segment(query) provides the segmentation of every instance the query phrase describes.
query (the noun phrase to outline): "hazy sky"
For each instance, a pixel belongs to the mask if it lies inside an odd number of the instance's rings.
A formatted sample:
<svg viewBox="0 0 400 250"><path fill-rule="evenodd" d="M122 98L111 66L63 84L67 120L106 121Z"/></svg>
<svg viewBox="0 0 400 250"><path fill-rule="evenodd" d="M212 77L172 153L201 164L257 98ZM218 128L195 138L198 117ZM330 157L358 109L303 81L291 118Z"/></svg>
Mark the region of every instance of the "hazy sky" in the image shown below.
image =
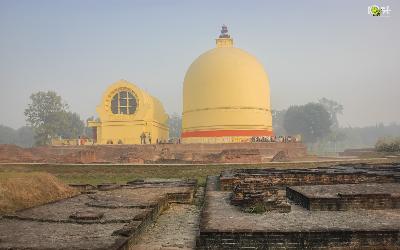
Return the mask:
<svg viewBox="0 0 400 250"><path fill-rule="evenodd" d="M356 126L373 125L379 122L400 122L400 1L213 1L171 1L167 0L151 1L102 1L98 0L0 1L0 123L16 128L25 124L23 112L29 101L29 94L41 90L54 90L66 100L73 111L78 112L83 119L96 114L95 109L108 85L125 78L143 88L162 101L168 113L182 112L182 86L185 72L196 57L215 46L215 40L222 24L227 24L236 46L253 54L262 62L270 77L272 109L283 109L293 104L303 104L324 97L335 100L344 105L344 115L339 118L343 126ZM391 7L390 17L372 17L366 13L370 4L377 4Z"/></svg>

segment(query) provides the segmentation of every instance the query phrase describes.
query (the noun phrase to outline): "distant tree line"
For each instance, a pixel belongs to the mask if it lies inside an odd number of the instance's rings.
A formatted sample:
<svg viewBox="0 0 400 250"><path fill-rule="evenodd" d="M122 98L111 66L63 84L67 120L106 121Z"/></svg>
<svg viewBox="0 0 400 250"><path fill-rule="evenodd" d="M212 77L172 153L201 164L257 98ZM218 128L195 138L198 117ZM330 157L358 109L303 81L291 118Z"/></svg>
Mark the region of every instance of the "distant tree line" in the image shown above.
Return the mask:
<svg viewBox="0 0 400 250"><path fill-rule="evenodd" d="M13 128L2 125L0 125L0 144L13 144L17 145L21 147L32 147L34 144L34 133L31 127L25 126L22 127L18 129L13 129Z"/></svg>
<svg viewBox="0 0 400 250"><path fill-rule="evenodd" d="M304 105L292 105L286 110L273 110L272 112L274 132L279 135L296 135L298 134L302 136L302 141L309 144L314 144L324 139L329 137L338 139L338 132L337 130L339 126L337 116L343 112L343 106L332 100L323 98L316 102L311 102Z"/></svg>
<svg viewBox="0 0 400 250"><path fill-rule="evenodd" d="M301 134L303 140L309 147L313 151L317 153L325 153L342 151L348 148L369 148L374 147L375 143L381 138L400 135L400 125L395 123L387 125L382 124L378 124L374 126L358 127L341 127L338 120L338 115L343 113L343 106L335 101L323 98L316 103L310 103L303 105L290 106L287 110L272 110L274 133L282 135Z"/></svg>
<svg viewBox="0 0 400 250"><path fill-rule="evenodd" d="M385 139L393 137L400 137L400 124L393 123L386 125L381 123L373 126L359 127L346 127L340 128L340 131L347 136L341 143L342 148L361 148L372 147L376 144L379 139Z"/></svg>

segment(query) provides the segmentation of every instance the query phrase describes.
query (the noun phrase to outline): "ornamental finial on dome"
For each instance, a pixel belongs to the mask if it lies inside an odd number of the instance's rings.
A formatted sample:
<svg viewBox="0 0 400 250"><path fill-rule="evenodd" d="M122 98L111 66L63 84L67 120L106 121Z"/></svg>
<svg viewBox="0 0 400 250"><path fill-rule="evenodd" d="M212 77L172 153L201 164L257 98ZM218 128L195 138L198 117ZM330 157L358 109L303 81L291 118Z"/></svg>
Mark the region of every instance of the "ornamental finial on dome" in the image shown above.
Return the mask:
<svg viewBox="0 0 400 250"><path fill-rule="evenodd" d="M228 33L228 29L226 25L224 25L226 24L222 25L221 32L219 36L219 38L230 38L230 35Z"/></svg>
<svg viewBox="0 0 400 250"><path fill-rule="evenodd" d="M219 36L220 37L216 39L216 42L217 48L228 48L233 47L233 40L228 33L228 29L226 25L222 25L221 32Z"/></svg>

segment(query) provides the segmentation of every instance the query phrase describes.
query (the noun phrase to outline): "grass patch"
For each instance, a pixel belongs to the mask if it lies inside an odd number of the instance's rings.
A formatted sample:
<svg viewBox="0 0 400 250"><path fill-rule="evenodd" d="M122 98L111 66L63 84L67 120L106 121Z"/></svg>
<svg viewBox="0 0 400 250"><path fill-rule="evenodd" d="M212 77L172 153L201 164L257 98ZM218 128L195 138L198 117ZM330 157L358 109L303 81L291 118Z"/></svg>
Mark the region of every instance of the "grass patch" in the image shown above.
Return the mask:
<svg viewBox="0 0 400 250"><path fill-rule="evenodd" d="M77 191L65 184L54 176L48 173L38 172L0 172L0 214L7 213L26 208L31 207L69 197L77 194Z"/></svg>
<svg viewBox="0 0 400 250"><path fill-rule="evenodd" d="M258 202L248 207L243 208L242 212L250 213L261 214L266 212L266 207L264 203L262 202Z"/></svg>

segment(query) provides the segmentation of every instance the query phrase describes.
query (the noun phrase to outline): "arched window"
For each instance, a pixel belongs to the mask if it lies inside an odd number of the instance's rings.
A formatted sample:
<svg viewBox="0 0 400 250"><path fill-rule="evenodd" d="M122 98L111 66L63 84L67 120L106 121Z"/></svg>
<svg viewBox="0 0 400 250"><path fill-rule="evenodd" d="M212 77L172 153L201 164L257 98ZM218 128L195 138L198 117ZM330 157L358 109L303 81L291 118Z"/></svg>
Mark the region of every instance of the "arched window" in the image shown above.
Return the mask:
<svg viewBox="0 0 400 250"><path fill-rule="evenodd" d="M111 101L111 110L113 114L131 114L135 113L137 106L137 101L135 97L132 92L123 90L124 91L120 91L114 95Z"/></svg>

